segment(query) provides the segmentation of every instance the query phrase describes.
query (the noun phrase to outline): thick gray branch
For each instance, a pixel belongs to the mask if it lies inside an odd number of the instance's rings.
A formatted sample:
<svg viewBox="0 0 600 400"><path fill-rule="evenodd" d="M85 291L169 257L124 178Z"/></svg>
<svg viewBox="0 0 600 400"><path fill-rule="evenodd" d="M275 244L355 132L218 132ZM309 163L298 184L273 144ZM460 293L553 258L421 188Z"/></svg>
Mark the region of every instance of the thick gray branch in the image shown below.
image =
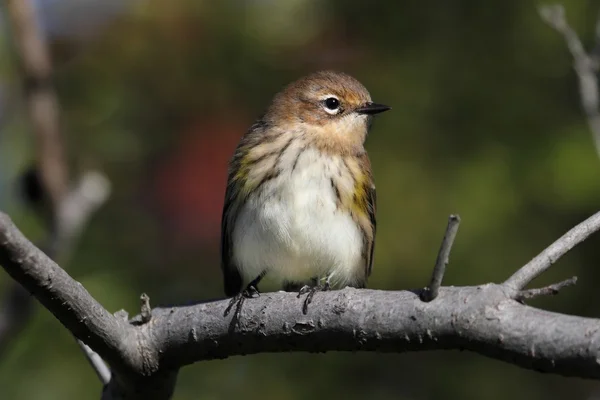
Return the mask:
<svg viewBox="0 0 600 400"><path fill-rule="evenodd" d="M563 315L532 308L510 299L510 292L500 285L487 285L476 287L441 288L437 299L431 302L421 302L418 293L351 289L316 294L307 315L301 314L302 302L292 293L280 293L265 294L245 302L241 318L235 328L231 318L222 318L229 301L219 301L192 306L158 309L153 310L152 323L142 326L153 337L161 358L160 366L174 368L201 360L224 358L229 356L271 352L306 351L311 352L352 351L402 352L441 349L465 349L534 370L587 378L600 378L600 320Z"/></svg>
<svg viewBox="0 0 600 400"><path fill-rule="evenodd" d="M600 379L600 320L557 314L532 308L513 300L515 290L505 285L441 288L438 297L430 302L422 302L418 292L403 291L399 292L351 289L317 293L306 316L302 312L303 299L298 299L295 293L270 293L246 301L239 315L222 316L230 300L215 301L191 306L156 309L136 317L129 323L108 313L83 287L23 237L7 216L0 213L0 263L11 276L25 287L57 317L60 322L107 361L115 372L103 393L103 399L169 399L172 395L178 368L194 362L245 354L297 351L319 352L332 351L358 351L399 352L441 349L465 349L527 368L564 375Z"/></svg>
<svg viewBox="0 0 600 400"><path fill-rule="evenodd" d="M7 272L11 276L31 293L68 329L76 336L96 351L111 364L119 365L133 361L126 358L132 355L123 351L128 349L123 344L129 339L133 332L128 325L120 321L103 308L86 290L80 283L72 279L68 274L24 237L14 225L7 215L0 213L0 263Z"/></svg>

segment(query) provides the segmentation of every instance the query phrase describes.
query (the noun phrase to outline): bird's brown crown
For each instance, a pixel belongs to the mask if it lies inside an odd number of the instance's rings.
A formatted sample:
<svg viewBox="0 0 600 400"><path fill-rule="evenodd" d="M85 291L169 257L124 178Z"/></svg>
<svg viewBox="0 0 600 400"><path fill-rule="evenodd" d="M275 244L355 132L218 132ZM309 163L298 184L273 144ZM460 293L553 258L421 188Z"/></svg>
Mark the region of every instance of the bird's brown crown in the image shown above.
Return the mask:
<svg viewBox="0 0 600 400"><path fill-rule="evenodd" d="M369 116L355 112L371 102L371 97L366 88L356 79L346 74L332 71L320 71L302 78L290 84L274 97L273 101L265 117L272 125L287 129L302 129L306 131L307 138L323 149L346 152L361 152L369 124Z"/></svg>
<svg viewBox="0 0 600 400"><path fill-rule="evenodd" d="M366 88L356 79L344 73L331 71L320 71L299 79L285 87L282 91L275 96L267 114L272 120L292 122L296 120L317 124L325 124L333 119L343 117L351 113L356 109L371 101L370 95ZM336 99L340 106L335 108L332 100L328 109L327 99Z"/></svg>

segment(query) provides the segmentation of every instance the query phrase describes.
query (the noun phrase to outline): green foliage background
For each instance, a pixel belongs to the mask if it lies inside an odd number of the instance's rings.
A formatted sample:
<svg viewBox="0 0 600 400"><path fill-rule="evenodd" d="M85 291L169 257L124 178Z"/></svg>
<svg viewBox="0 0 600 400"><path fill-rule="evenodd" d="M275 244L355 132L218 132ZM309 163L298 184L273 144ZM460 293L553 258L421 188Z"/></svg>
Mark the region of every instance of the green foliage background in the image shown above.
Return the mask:
<svg viewBox="0 0 600 400"><path fill-rule="evenodd" d="M468 1L259 0L253 1L147 0L132 2L125 13L82 39L73 35L53 36L51 43L62 121L73 166L100 168L107 173L113 184L113 197L93 219L67 269L111 312L122 308L136 314L140 292L148 292L154 304L176 304L222 296L218 254L219 221L226 175L225 166L238 139L281 86L311 71L326 68L342 69L363 81L376 101L391 105L394 110L379 117L367 142L378 189L378 234L371 288L395 290L425 286L432 268L449 213L460 213L463 222L455 245L445 285L469 285L502 281L565 231L600 208L600 163L580 107L572 61L560 36L541 21L533 1ZM370 354L268 354L199 363L182 370L174 399L302 399L311 398L384 399L588 399L600 392L596 382L539 374L469 353L448 351L394 355ZM42 308L0 363L0 397L8 399L83 399L99 397L100 384L67 331ZM32 160L32 142L9 33L5 24L0 46L0 78L7 86L0 137L0 204L32 240L44 237L43 225L16 197L13 181ZM536 306L572 314L599 317L600 235L577 248L535 283L539 285L578 274L579 284L555 297L535 301ZM600 5L592 1L564 1L569 19L588 47L593 44L594 24ZM0 275L0 291L9 283L7 275Z"/></svg>

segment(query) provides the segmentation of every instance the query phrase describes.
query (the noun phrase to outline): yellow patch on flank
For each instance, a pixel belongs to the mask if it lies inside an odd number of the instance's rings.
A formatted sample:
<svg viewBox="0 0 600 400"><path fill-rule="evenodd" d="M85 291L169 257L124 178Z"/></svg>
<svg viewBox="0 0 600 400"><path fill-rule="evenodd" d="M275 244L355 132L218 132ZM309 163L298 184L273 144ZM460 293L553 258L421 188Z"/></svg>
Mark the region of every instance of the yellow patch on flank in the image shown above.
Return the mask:
<svg viewBox="0 0 600 400"><path fill-rule="evenodd" d="M362 174L360 180L358 179L356 180L352 202L352 206L351 210L357 215L362 217L368 215L368 201L366 183L367 185L366 175Z"/></svg>
<svg viewBox="0 0 600 400"><path fill-rule="evenodd" d="M233 180L238 182L242 196L245 197L253 190L254 186L249 178L250 178L251 167L253 161L249 151L245 149L239 149L244 153L240 161L239 167L234 176Z"/></svg>
<svg viewBox="0 0 600 400"><path fill-rule="evenodd" d="M368 213L369 204L368 193L369 189L368 185L370 184L368 176L366 172L362 170L357 162L351 158L346 158L346 164L350 172L354 179L354 187L343 200L343 204L357 219L361 219L365 224L369 220Z"/></svg>

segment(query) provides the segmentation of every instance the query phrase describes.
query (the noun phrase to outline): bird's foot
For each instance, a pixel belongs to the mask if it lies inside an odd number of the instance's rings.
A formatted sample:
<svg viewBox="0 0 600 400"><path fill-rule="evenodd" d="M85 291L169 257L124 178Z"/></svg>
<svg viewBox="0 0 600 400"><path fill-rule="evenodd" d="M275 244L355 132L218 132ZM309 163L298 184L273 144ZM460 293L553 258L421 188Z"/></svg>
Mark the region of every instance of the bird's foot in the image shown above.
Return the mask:
<svg viewBox="0 0 600 400"><path fill-rule="evenodd" d="M255 285L250 284L242 291L234 296L233 296L224 313L224 316L227 316L235 305L236 306L235 317L239 317L241 312L244 301L248 298L255 298L260 296L260 293L258 289Z"/></svg>
<svg viewBox="0 0 600 400"><path fill-rule="evenodd" d="M331 287L328 279L322 284L316 284L312 286L306 285L301 288L298 292L297 298L299 298L306 293L306 297L303 303L302 312L306 315L308 311L308 306L311 302L316 292L323 291L327 291L331 289Z"/></svg>

